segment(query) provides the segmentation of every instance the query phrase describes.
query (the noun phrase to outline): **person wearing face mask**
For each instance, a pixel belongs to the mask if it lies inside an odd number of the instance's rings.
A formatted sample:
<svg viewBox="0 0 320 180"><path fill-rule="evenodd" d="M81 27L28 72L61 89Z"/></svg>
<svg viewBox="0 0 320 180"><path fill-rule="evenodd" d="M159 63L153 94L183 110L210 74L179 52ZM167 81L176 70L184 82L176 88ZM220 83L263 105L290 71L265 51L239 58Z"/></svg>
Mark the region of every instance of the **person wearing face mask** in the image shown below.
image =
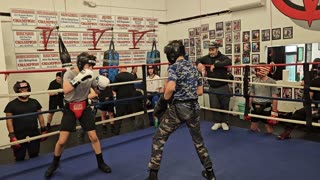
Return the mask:
<svg viewBox="0 0 320 180"><path fill-rule="evenodd" d="M42 113L37 115L27 116L24 117L10 118L6 120L7 127L9 134L10 142L14 142L18 140L24 139L27 137L31 137L46 133L46 127L45 129L44 119ZM29 113L41 112L42 107L39 102L35 99L29 97L29 94L24 96L20 96L9 102L5 108L4 111L7 117ZM43 138L20 144L13 145L11 146L13 150L16 161L24 161L26 154L28 151L29 158L33 158L39 156L40 145L40 141L47 138ZM13 88L16 93L22 93L31 92L31 86L27 81L23 80L24 81L18 81L14 84ZM38 121L40 125L40 130L39 132L38 125Z"/></svg>
<svg viewBox="0 0 320 180"><path fill-rule="evenodd" d="M207 75L208 78L228 79L228 71L226 66L232 65L231 59L226 56L219 51L220 44L213 42L209 44L209 54L205 56L200 58L196 60L197 69L201 72L203 76ZM208 80L209 86L209 91L210 107L213 108L225 110L229 110L230 95L212 94L215 93L229 93L228 82ZM228 121L228 114L218 112L214 112L214 117L216 117L216 122L211 128L212 130L216 130L220 128L224 130L229 130Z"/></svg>

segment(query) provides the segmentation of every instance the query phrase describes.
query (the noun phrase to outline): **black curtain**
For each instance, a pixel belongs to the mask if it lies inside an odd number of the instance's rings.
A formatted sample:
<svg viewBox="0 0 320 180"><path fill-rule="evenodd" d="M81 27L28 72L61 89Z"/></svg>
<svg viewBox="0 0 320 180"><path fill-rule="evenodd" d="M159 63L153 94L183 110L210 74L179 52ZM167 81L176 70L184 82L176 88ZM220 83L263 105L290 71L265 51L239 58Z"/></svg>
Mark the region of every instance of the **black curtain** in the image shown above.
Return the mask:
<svg viewBox="0 0 320 180"><path fill-rule="evenodd" d="M268 64L274 62L276 64L284 64L286 63L285 54L285 46L280 46L278 47L268 47L268 60L267 58ZM271 77L275 80L282 80L282 72L285 68L285 66L277 66L277 70L276 71Z"/></svg>

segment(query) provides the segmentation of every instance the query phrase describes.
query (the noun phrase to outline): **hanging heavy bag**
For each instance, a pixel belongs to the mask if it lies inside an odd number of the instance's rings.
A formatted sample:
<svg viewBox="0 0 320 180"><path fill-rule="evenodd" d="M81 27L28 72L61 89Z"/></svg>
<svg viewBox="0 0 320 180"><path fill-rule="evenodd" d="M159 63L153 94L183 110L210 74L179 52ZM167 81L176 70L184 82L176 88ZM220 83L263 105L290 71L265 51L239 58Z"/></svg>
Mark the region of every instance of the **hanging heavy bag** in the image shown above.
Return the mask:
<svg viewBox="0 0 320 180"><path fill-rule="evenodd" d="M109 48L108 50L104 52L103 66L118 66L119 64L119 55L117 51L115 49L113 38L112 38L110 42ZM111 68L109 69L108 70L108 77L111 82L114 82L115 78L115 77L118 73L118 68Z"/></svg>
<svg viewBox="0 0 320 180"><path fill-rule="evenodd" d="M157 50L156 45L156 40L154 39L152 44L152 48L151 51L147 52L147 59L146 64L151 64L160 63L160 52ZM155 66L155 74L159 75L160 77L161 66L159 65L157 66Z"/></svg>
<svg viewBox="0 0 320 180"><path fill-rule="evenodd" d="M59 54L61 63L63 68L67 67L71 67L72 66L70 54L69 54L67 49L62 39L60 33L58 37L59 50Z"/></svg>

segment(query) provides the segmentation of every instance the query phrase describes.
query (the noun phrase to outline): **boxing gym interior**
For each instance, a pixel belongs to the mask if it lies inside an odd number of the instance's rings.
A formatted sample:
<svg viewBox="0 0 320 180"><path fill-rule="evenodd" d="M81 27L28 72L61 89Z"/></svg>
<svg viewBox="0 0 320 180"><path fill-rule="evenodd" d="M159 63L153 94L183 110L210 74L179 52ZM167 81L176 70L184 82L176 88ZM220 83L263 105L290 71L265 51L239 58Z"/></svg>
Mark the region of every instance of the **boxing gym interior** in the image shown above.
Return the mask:
<svg viewBox="0 0 320 180"><path fill-rule="evenodd" d="M317 14L320 8L320 2L316 0L227 0L221 1L201 0L34 0L1 0L0 5L0 98L0 179L88 179L139 180L143 179L182 180L216 179L221 180L302 180L317 179L320 143L320 53L320 21ZM149 176L151 157L154 149L162 149L155 146L156 135L165 134L168 113L174 111L170 106L179 100L166 101L164 114L155 115L160 102L166 95L168 83L172 82L174 72L170 71L182 56L183 61L191 62L203 91L198 97L201 140L207 149L212 162L209 170L215 173L210 177L208 168L204 169L190 125L183 123L170 135L163 148L161 168L157 170L157 179ZM61 137L67 126L61 122L66 109L75 113L76 123L70 133L59 157L60 164L47 176L48 167L54 162ZM104 161L112 168L112 172L102 172L97 166L93 151L97 149L91 134L86 131L92 131L98 138ZM82 104L70 105L75 101L68 101L66 86L70 89L72 96L85 101L78 118L75 110ZM80 117L88 108L95 123L95 130L89 129ZM172 42L179 42L178 57L172 60L168 48L175 52ZM87 82L92 87L85 90L78 88ZM127 74L125 80L119 81L121 74ZM35 129L35 134L27 134L31 128ZM32 142L38 142L37 147L31 147ZM30 103L22 106L19 100ZM60 95L61 104L56 101ZM71 71L79 74L69 75Z"/></svg>

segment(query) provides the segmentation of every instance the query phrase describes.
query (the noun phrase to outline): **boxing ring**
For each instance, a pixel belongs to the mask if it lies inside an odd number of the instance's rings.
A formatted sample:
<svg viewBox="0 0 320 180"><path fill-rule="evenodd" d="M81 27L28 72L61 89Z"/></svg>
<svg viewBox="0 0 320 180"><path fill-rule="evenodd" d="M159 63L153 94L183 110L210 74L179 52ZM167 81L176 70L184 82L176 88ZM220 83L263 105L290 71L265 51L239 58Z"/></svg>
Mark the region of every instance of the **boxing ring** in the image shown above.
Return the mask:
<svg viewBox="0 0 320 180"><path fill-rule="evenodd" d="M222 180L241 180L246 179L251 180L262 180L266 179L279 180L288 179L292 180L309 179L317 179L318 161L317 157L320 155L320 143L297 139L292 139L285 141L279 141L274 136L262 133L254 133L246 129L233 127L228 131L211 131L212 123L203 119L201 123L202 134L214 164L214 168L217 179ZM51 179L88 179L137 180L145 179L148 174L147 164L150 159L152 138L155 131L154 126L149 128L115 136L101 140L102 151L106 160L113 170L111 174L105 174L97 169L96 164L90 143L66 149L61 158L61 164ZM171 135L165 146L163 159L159 173L159 179L175 180L180 179L187 180L204 179L201 174L202 167L197 155L190 135L186 126L184 125ZM4 165L0 165L0 179L44 179L44 173L49 165L52 161L52 153L28 160ZM247 114L254 117L265 118L254 114L228 111L203 107L201 109L240 115ZM114 121L147 113L153 110L146 110L131 114L124 117L117 117L113 119ZM306 124L306 122L297 121L280 118L274 118L275 120L302 124ZM60 132L56 131L47 134L34 137L35 139L51 136ZM32 138L11 143L6 145L8 146L32 140ZM43 92L31 92L26 94L48 93L48 91ZM110 120L96 122L100 124L111 121ZM315 126L319 126L319 123L310 123ZM225 81L236 82L229 80L222 80Z"/></svg>

